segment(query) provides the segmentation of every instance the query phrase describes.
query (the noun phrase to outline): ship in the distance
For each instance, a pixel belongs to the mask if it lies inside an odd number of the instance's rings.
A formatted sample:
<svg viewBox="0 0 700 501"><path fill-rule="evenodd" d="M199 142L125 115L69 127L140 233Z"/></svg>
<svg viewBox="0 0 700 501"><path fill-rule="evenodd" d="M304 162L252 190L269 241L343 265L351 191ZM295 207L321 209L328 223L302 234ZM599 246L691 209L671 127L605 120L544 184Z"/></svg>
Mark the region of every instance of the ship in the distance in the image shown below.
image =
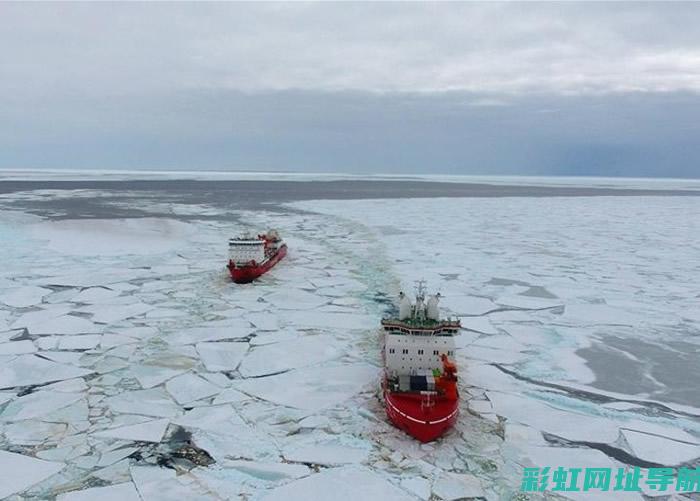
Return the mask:
<svg viewBox="0 0 700 501"><path fill-rule="evenodd" d="M287 246L279 236L277 230L270 230L266 233L255 236L245 235L229 239L229 261L227 267L234 282L239 283L248 283L267 272L287 254Z"/></svg>
<svg viewBox="0 0 700 501"><path fill-rule="evenodd" d="M455 348L454 336L459 333L461 326L459 320L441 319L438 305L440 293L426 298L424 281L418 281L416 300L413 304L405 294L400 293L399 311L398 318L386 318L381 321L384 332L384 358L385 370L383 384L384 397L387 415L396 426L422 442L429 442L439 437L455 423L459 412L459 395L457 385L457 369L453 360Z"/></svg>

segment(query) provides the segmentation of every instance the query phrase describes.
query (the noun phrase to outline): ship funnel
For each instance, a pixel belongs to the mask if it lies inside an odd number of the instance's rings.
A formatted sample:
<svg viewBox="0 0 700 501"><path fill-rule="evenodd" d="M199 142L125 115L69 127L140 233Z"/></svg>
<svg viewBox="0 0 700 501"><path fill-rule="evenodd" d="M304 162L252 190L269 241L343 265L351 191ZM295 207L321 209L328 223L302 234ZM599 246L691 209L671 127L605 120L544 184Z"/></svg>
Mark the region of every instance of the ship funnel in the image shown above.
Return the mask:
<svg viewBox="0 0 700 501"><path fill-rule="evenodd" d="M410 299L402 292L400 292L399 297L400 298L399 305L399 319L404 320L410 318L412 310L412 305Z"/></svg>

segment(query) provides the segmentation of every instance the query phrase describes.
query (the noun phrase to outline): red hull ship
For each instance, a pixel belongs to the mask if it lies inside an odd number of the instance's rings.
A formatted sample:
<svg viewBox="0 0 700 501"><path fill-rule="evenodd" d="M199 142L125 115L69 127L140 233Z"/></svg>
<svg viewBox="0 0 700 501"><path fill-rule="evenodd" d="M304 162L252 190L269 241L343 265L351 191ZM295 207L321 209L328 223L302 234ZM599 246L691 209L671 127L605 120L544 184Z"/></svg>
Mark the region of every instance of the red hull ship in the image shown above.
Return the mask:
<svg viewBox="0 0 700 501"><path fill-rule="evenodd" d="M401 292L398 318L382 319L385 342L383 351L385 367L383 390L387 416L394 425L422 442L429 442L438 438L454 425L459 413L459 395L457 385L457 366L450 359L455 351L454 337L461 328L459 320L440 320L438 304L440 294L429 297L426 304L424 284L419 282L415 305Z"/></svg>
<svg viewBox="0 0 700 501"><path fill-rule="evenodd" d="M249 283L268 271L287 255L287 247L275 230L271 230L264 234L257 235L257 237L243 236L229 240L229 261L227 267L234 283Z"/></svg>

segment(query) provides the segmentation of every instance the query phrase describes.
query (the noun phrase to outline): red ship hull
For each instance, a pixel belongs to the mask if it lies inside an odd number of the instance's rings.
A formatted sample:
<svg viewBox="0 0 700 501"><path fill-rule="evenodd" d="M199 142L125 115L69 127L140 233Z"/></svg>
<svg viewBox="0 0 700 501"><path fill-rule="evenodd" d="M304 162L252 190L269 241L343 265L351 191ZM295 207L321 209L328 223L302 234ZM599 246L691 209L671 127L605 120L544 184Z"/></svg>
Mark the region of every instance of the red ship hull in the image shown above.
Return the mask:
<svg viewBox="0 0 700 501"><path fill-rule="evenodd" d="M384 390L384 394L387 416L395 426L422 442L429 442L438 438L454 425L459 413L459 401L440 397L435 398L430 406L425 406L421 394L411 393L396 393Z"/></svg>
<svg viewBox="0 0 700 501"><path fill-rule="evenodd" d="M236 283L249 283L268 271L277 264L280 260L286 256L287 252L287 245L282 245L278 250L278 251L262 264L256 265L236 266L233 262L229 261L228 267L232 280Z"/></svg>

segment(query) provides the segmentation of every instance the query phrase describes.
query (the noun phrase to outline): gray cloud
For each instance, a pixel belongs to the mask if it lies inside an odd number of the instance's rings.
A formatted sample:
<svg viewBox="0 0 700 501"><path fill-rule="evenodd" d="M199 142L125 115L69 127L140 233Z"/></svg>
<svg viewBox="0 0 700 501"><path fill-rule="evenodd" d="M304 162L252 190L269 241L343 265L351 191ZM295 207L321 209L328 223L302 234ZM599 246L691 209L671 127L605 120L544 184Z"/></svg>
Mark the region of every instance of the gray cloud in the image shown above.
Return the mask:
<svg viewBox="0 0 700 501"><path fill-rule="evenodd" d="M67 91L116 93L188 88L231 89L249 91L294 89L433 92L450 90L509 93L535 92L582 93L700 90L700 4L574 3L548 4L524 3L326 4L322 3L254 4L89 3L5 4L0 4L0 58L4 88L41 90L44 86Z"/></svg>
<svg viewBox="0 0 700 501"><path fill-rule="evenodd" d="M265 169L370 172L414 172L700 176L697 164L700 108L700 4L648 3L508 3L362 3L259 3L0 3L0 168L28 167Z"/></svg>

